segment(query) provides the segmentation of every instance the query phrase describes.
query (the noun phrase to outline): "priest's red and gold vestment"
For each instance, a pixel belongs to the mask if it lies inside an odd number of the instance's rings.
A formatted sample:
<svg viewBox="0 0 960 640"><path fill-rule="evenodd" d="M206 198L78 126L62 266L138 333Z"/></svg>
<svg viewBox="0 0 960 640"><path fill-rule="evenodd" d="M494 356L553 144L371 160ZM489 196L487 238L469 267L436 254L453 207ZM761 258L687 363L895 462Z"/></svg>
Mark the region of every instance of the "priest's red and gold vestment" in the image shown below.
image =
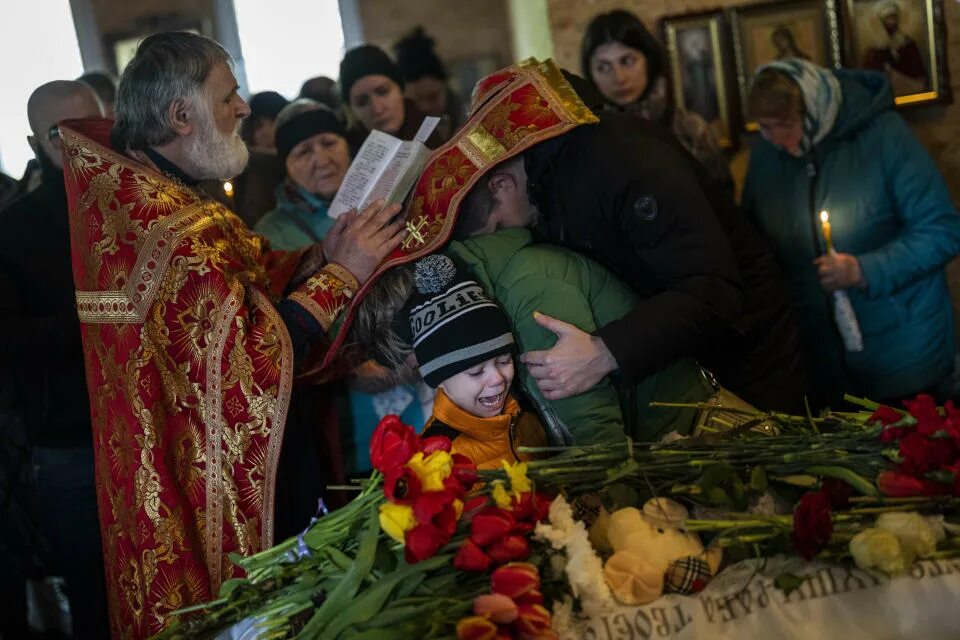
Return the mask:
<svg viewBox="0 0 960 640"><path fill-rule="evenodd" d="M109 120L66 122L61 128L70 214L73 267L91 403L99 505L112 631L114 638L144 638L163 629L171 611L215 598L221 583L236 574L229 553L251 554L272 545L275 479L293 375L291 339L274 305L300 262L301 253L273 252L226 207L156 171L152 166L109 148ZM359 286L348 270L329 264L290 295L327 330Z"/></svg>

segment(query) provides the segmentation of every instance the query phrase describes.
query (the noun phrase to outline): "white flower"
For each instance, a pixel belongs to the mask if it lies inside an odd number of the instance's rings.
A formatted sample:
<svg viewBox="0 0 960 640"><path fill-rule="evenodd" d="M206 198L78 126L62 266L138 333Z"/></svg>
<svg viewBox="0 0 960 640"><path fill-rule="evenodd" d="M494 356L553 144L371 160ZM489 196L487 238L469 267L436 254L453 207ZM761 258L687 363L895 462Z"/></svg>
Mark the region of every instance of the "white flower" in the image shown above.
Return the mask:
<svg viewBox="0 0 960 640"><path fill-rule="evenodd" d="M551 617L551 627L562 640L579 640L580 637L577 629L573 611L573 600L568 594L561 600L555 600L553 606Z"/></svg>
<svg viewBox="0 0 960 640"><path fill-rule="evenodd" d="M877 519L876 526L897 536L906 551L914 556L926 557L935 552L938 542L946 537L941 526L934 528L929 520L915 512L893 512L881 514Z"/></svg>
<svg viewBox="0 0 960 640"><path fill-rule="evenodd" d="M611 606L613 601L610 591L603 577L603 565L589 541L587 531L583 522L574 520L572 509L563 496L557 496L552 502L549 512L549 523L538 523L535 532L538 538L548 541L554 549L565 551L568 561L565 569L572 594L579 599L583 612L591 617L599 614Z"/></svg>
<svg viewBox="0 0 960 640"><path fill-rule="evenodd" d="M878 528L868 528L855 535L849 543L849 549L858 567L862 569L878 569L890 575L896 575L904 573L912 565L913 559L912 553L904 548L897 536L886 530Z"/></svg>

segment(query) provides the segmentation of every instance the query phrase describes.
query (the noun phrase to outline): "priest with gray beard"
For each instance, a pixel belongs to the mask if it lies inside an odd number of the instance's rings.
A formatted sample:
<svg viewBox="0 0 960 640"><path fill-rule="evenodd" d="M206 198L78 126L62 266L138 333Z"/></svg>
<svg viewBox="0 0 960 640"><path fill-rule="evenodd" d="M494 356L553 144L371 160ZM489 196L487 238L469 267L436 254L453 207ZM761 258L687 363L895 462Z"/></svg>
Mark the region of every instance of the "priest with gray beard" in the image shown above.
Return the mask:
<svg viewBox="0 0 960 640"><path fill-rule="evenodd" d="M181 31L146 37L120 79L115 120L79 120L60 124L69 210L73 268L91 408L99 506L113 637L145 638L167 627L172 611L213 599L223 582L239 574L229 554L250 555L273 545L277 518L275 507L285 490L277 484L282 450L306 451L309 443L300 425L287 423L294 375L323 352L323 337L373 270L401 241L405 230L394 219L400 206L375 206L339 217L323 243L298 252L271 251L267 240L251 232L236 215L195 188L200 180L232 178L242 170L249 155L238 131L250 108L238 94L229 54L213 40ZM309 496L309 510L315 509L316 494Z"/></svg>

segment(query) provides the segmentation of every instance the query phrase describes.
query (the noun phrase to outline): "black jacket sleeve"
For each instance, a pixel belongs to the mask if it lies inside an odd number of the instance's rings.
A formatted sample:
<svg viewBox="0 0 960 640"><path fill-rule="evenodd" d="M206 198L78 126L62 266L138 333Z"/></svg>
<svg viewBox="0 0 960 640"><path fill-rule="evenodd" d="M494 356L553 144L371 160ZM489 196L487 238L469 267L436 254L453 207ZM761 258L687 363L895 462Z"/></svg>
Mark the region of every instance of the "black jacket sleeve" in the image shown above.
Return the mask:
<svg viewBox="0 0 960 640"><path fill-rule="evenodd" d="M614 270L629 280L643 300L630 314L597 330L617 362L626 381L639 380L663 368L681 356L694 355L700 347L730 332L742 311L742 287L734 256L728 240L689 162L667 143L649 137L641 148L625 148L622 141L608 140L604 146L614 153L615 162L602 163L604 174L595 174L596 184L610 185L599 197L603 223L621 235L615 243L623 245ZM603 154L602 148L596 148L593 153Z"/></svg>

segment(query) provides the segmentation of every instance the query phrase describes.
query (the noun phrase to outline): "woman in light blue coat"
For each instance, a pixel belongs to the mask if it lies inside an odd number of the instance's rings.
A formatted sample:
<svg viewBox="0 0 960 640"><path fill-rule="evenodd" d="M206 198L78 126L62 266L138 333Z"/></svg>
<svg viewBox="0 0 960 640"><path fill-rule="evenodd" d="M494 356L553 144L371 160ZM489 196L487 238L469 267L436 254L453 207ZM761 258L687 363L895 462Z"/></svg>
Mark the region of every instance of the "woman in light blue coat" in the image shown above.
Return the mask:
<svg viewBox="0 0 960 640"><path fill-rule="evenodd" d="M749 96L749 108L764 134L752 150L742 204L771 244L787 276L790 293L800 319L813 404L838 406L845 392L891 401L925 391L934 393L954 369L954 329L951 304L943 268L960 250L960 218L935 163L896 111L887 76L876 72L849 70L831 71L801 60L783 60L765 66L756 73ZM845 291L855 312L862 339L862 351L848 350L843 344L834 315L833 291ZM835 253L829 253L819 212L827 210Z"/></svg>

